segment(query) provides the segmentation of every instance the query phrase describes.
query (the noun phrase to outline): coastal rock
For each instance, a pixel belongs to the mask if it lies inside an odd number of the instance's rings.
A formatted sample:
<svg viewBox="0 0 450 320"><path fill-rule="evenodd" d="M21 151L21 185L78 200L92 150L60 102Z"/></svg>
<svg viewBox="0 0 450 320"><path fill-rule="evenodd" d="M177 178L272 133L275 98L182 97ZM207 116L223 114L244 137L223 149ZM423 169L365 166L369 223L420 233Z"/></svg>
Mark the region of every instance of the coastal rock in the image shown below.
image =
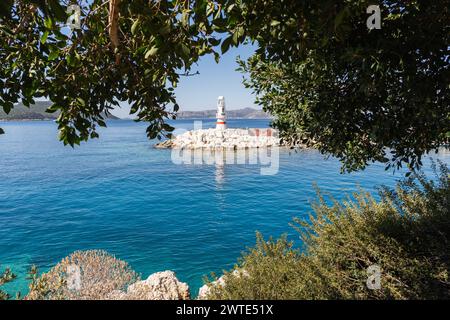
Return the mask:
<svg viewBox="0 0 450 320"><path fill-rule="evenodd" d="M211 291L211 287L215 287L219 286L221 287L225 287L226 283L226 277L227 276L223 275L222 276L217 279L217 280L212 282L208 285L204 284L201 288L200 286L199 292L197 298L197 300L207 300L208 296ZM233 272L228 275L228 276L237 277L242 277L240 276L248 277L249 275L247 271L245 270L234 270Z"/></svg>
<svg viewBox="0 0 450 320"><path fill-rule="evenodd" d="M128 287L126 292L117 290L110 293L108 298L112 300L190 300L190 295L189 288L187 284L179 281L176 277L175 273L171 271L164 271L162 272L158 272L151 275L145 280L136 282Z"/></svg>
<svg viewBox="0 0 450 320"><path fill-rule="evenodd" d="M155 147L156 148L163 149L172 148L173 142L172 140L166 140L156 144Z"/></svg>

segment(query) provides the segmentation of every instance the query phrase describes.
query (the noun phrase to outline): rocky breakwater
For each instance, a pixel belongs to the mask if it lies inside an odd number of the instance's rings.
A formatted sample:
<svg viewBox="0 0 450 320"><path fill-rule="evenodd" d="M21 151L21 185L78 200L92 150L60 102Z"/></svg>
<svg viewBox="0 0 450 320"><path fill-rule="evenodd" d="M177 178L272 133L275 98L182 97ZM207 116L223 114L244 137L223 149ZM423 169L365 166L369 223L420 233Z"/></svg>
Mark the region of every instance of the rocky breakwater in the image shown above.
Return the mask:
<svg viewBox="0 0 450 320"><path fill-rule="evenodd" d="M224 130L218 129L204 129L188 131L182 134L176 135L173 139L162 142L156 145L157 148L190 149L198 149L202 148L211 149L232 149L263 148L277 146L281 143L276 130L269 128L257 129L259 128L245 129L237 129L229 128Z"/></svg>

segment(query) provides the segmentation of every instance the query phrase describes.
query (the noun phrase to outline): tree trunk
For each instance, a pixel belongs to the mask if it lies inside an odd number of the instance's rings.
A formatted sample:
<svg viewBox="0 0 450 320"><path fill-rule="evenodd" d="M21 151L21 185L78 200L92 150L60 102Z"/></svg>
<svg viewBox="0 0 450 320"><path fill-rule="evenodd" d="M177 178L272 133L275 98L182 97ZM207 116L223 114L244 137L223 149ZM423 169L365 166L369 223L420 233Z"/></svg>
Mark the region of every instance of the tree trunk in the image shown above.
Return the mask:
<svg viewBox="0 0 450 320"><path fill-rule="evenodd" d="M109 7L109 34L111 42L112 47L114 50L119 46L118 29L118 25L119 11L118 7L120 2L120 0L110 0Z"/></svg>

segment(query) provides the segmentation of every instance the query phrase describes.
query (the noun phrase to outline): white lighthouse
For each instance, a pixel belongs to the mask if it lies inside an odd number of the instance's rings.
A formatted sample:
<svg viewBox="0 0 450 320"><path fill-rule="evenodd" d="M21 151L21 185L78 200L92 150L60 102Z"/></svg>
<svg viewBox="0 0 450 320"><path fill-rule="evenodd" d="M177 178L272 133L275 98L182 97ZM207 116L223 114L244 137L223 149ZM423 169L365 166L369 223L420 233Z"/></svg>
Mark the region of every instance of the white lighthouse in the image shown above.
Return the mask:
<svg viewBox="0 0 450 320"><path fill-rule="evenodd" d="M217 107L217 112L216 116L217 120L216 125L216 129L218 129L222 130L226 129L226 123L225 104L225 100L223 96L219 96L218 98Z"/></svg>

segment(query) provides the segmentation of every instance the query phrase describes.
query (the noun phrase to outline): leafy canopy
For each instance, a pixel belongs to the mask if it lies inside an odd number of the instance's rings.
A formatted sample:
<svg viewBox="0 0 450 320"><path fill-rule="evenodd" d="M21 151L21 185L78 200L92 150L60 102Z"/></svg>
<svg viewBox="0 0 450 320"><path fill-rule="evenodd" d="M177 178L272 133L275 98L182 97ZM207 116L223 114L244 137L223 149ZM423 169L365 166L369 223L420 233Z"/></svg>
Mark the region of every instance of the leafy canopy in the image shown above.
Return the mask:
<svg viewBox="0 0 450 320"><path fill-rule="evenodd" d="M58 121L61 141L73 145L97 136L96 127L105 125L105 115L122 101L128 101L138 119L149 122L148 137L153 138L168 135L173 129L164 120L175 117L178 106L173 92L181 74L186 74L202 55L213 54L219 59L218 47L222 53L248 40L258 43L258 51L247 62L241 61L241 70L249 73L250 77L246 84L257 93L257 102L276 117L273 125L279 129L283 140L293 145L304 143L341 159L347 171L363 168L371 161L380 161L398 167L406 163L413 167L421 166L421 156L447 142L450 136L449 71L449 0L384 1L380 3L382 22L380 30L368 30L366 9L372 2L364 0L322 0L308 1L286 0L178 0L174 1L116 0L71 1L53 0L3 0L0 5L0 104L7 113L20 101L27 105L32 104L35 98L48 97L53 103L50 111L61 111ZM66 7L74 2L81 6L81 28L71 33L60 31L67 18Z"/></svg>
<svg viewBox="0 0 450 320"><path fill-rule="evenodd" d="M44 1L8 0L0 6L0 58L2 65L0 72L0 104L7 114L19 100L26 105L32 104L35 98L48 97L53 104L48 111L61 112L57 120L60 131L60 139L66 144L73 145L97 136L96 126L106 126L104 116L122 101L128 101L131 105L131 113L135 113L138 119L151 123L147 130L149 138L154 138L161 132L165 135L174 129L163 121L172 117L179 108L173 92L181 74L186 73L202 54L213 53L212 47L221 42L212 36L213 30L211 20L217 9L216 5L207 1L147 1L143 0L125 1L64 1L50 0ZM68 19L67 6L73 2L81 6L81 28L70 32L63 32L62 28ZM115 9L116 15L110 15Z"/></svg>
<svg viewBox="0 0 450 320"><path fill-rule="evenodd" d="M0 287L5 284L14 280L17 276L13 273L12 274L11 270L8 268L3 271L0 272ZM0 289L0 301L3 300L8 300L10 297L10 295L4 291Z"/></svg>
<svg viewBox="0 0 450 320"><path fill-rule="evenodd" d="M365 12L372 1L243 1L240 20L244 22L245 32L258 41L261 50L246 62L240 61L242 70L250 73L249 79L246 83L258 96L257 102L276 117L274 125L279 128L285 141L292 144L302 143L316 147L324 153L334 155L343 161L343 169L349 171L363 168L371 161L387 162L387 168L407 163L412 167L420 167L422 155L448 142L450 135L449 66L450 20L448 0L428 1L381 1L381 29L369 30L365 23L370 15Z"/></svg>
<svg viewBox="0 0 450 320"><path fill-rule="evenodd" d="M380 189L380 200L376 200L368 193L362 191L354 194L345 201L328 201L319 193L318 201L313 205L314 213L295 219L293 224L301 240L297 248L284 237L266 240L258 234L256 246L245 252L233 269L225 273L221 282L212 282L206 279L209 289L206 299L256 300L277 299L382 299L450 299L450 283L449 279L450 263L448 252L450 241L450 180L448 167L441 163L435 168L436 179L430 180L422 173L417 173L398 184L395 190ZM368 268L377 266L380 271L380 289L368 289L367 283L373 273Z"/></svg>

